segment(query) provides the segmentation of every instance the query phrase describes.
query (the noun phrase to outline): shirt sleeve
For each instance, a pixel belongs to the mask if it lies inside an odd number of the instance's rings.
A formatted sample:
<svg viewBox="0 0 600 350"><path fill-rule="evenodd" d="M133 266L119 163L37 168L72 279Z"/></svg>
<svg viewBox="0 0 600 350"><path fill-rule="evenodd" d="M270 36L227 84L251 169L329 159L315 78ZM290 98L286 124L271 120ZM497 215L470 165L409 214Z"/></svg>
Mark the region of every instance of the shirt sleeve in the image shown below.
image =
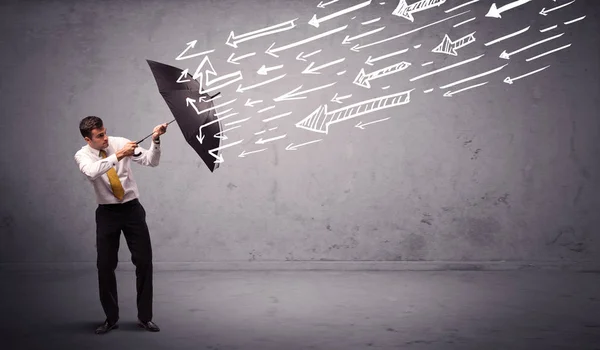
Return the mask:
<svg viewBox="0 0 600 350"><path fill-rule="evenodd" d="M155 167L159 165L160 158L161 152L160 144L156 144L151 140L151 146L148 150L138 145L134 152L137 153L142 153L138 157L132 156L131 157L133 161L141 165ZM130 142L130 140L125 138L125 143Z"/></svg>
<svg viewBox="0 0 600 350"><path fill-rule="evenodd" d="M93 181L109 170L113 167L117 165L118 161L115 153L105 158L95 161L86 155L80 152L77 152L74 157L75 160L80 170L88 179Z"/></svg>

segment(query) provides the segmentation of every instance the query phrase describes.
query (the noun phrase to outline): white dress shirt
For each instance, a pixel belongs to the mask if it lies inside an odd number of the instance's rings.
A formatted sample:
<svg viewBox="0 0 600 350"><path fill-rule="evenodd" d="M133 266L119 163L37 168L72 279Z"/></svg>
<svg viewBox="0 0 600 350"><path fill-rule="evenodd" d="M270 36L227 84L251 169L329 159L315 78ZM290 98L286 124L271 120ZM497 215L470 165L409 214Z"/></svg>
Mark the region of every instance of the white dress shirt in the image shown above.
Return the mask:
<svg viewBox="0 0 600 350"><path fill-rule="evenodd" d="M148 151L139 145L135 150L135 154L141 152L140 157L128 156L123 158L119 162L115 153L127 144L130 140L126 138L115 136L108 136L108 145L105 149L107 157L103 159L99 150L94 149L88 145L83 146L74 156L75 160L84 176L92 182L95 192L98 204L103 204L124 203L139 197L139 193L137 185L130 167L132 160L141 165L154 167L158 166L161 152L160 145L152 142L152 146ZM124 197L122 201L114 196L107 174L105 173L113 167L115 168L124 190Z"/></svg>

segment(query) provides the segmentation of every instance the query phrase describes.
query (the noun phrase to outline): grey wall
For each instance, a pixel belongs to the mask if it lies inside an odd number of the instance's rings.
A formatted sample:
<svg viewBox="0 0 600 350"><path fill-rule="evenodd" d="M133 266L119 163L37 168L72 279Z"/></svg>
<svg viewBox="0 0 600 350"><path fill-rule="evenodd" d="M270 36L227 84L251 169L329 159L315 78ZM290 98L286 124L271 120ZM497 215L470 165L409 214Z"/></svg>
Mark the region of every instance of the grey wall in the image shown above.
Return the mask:
<svg viewBox="0 0 600 350"><path fill-rule="evenodd" d="M79 171L72 155L85 143L78 131L78 122L87 115L101 116L110 135L139 139L150 133L155 125L174 119L155 86L146 58L194 71L203 57L177 61L187 42L198 40L195 50L216 49L209 56L219 76L241 70L245 87L287 73L284 79L239 94L237 82L220 89L223 102L237 97L233 111L251 119L227 133L229 143L244 139L243 143L223 150L224 164L211 174L172 123L162 139L162 160L156 169L133 164L152 237L155 261L288 260L598 260L600 250L598 205L599 153L599 10L594 1L581 0L543 16L538 12L566 2L537 0L503 13L502 19L484 17L493 2L484 0L449 13L443 12L466 1L448 1L439 7L415 14L415 23L391 14L398 1L374 2L367 7L322 23L319 29L306 24L315 13L319 18L362 2L341 0L320 10L317 1L194 1L14 1L1 3L1 149L0 262L60 262L95 261L95 199L92 186ZM298 128L294 124L326 102L330 111L361 101L414 88L410 103L334 124L327 135ZM297 18L295 29L240 43L237 50L224 44L232 30L238 35ZM362 67L369 72L403 61L412 63L406 70L372 81L370 90L351 83ZM476 42L459 49L457 57L432 52L447 33L454 40L475 31ZM263 53L274 41L278 47L348 24L345 31L280 52L278 59ZM356 43L367 44L403 33L467 10L471 12L402 37L355 52L349 49ZM276 102L272 99L299 86L313 88L336 81L334 86L306 94L307 99ZM410 78L483 54L482 59L411 82ZM446 89L438 87L507 64L501 71ZM319 66L343 57L346 61L323 69L320 75L300 74L311 61ZM563 36L503 59L498 56L562 32ZM356 39L350 46L341 44L346 35L355 36L385 25L385 30ZM530 25L524 34L487 46L483 44ZM407 48L407 52L366 65L367 56L377 57ZM507 85L503 78L515 77L549 65L547 69ZM443 93L486 81L490 83L447 97ZM285 65L265 76L256 73L262 65ZM232 51L237 56L257 52L234 65L226 62ZM570 43L570 47L531 61L526 59ZM262 145L254 143L260 138L283 135L287 137ZM264 124L261 119L290 111L291 115ZM298 54L321 50L305 62L295 59ZM288 152L286 145L322 140ZM129 260L129 253L122 237L120 260ZM339 104L330 101L335 94L352 96ZM265 151L242 158L238 154L267 147ZM254 107L243 106L248 98L264 101ZM354 125L390 117L361 129ZM586 19L570 24L563 23L584 15ZM380 21L365 25L360 23L379 17ZM259 114L258 110L272 105L277 107ZM474 16L474 21L453 27ZM260 136L254 133L276 127ZM557 28L540 33L556 23Z"/></svg>

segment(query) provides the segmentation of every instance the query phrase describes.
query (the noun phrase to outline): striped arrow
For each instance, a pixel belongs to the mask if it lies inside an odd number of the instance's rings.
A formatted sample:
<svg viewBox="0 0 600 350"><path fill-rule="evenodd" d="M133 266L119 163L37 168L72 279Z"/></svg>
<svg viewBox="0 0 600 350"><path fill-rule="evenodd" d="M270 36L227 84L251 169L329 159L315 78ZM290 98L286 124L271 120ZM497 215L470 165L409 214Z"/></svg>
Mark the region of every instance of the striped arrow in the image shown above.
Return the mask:
<svg viewBox="0 0 600 350"><path fill-rule="evenodd" d="M410 5L407 4L406 0L400 0L400 1L396 8L391 14L402 17L407 19L412 22L414 22L414 18L412 15L412 13L423 11L434 7L442 5L447 0L421 0Z"/></svg>
<svg viewBox="0 0 600 350"><path fill-rule="evenodd" d="M364 68L362 68L353 82L355 84L366 88L370 88L370 80L374 80L385 76L393 74L406 69L411 65L410 63L403 61L402 62L383 68L368 74L366 74Z"/></svg>
<svg viewBox="0 0 600 350"><path fill-rule="evenodd" d="M437 47L432 50L432 52L437 53L444 53L450 55L457 56L456 50L468 45L476 41L474 36L475 32L473 32L453 42L446 33L443 40Z"/></svg>

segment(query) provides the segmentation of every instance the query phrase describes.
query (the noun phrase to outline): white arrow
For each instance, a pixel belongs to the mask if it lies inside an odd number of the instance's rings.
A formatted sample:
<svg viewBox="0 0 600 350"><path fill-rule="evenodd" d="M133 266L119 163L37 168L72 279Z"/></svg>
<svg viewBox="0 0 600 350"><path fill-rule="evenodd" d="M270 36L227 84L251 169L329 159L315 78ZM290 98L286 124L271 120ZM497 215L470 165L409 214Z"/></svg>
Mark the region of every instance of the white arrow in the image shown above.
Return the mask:
<svg viewBox="0 0 600 350"><path fill-rule="evenodd" d="M248 90L276 81L284 77L287 74L283 74L279 76L253 85L242 88L242 87L241 83L236 90L236 92L238 92L242 93Z"/></svg>
<svg viewBox="0 0 600 350"><path fill-rule="evenodd" d="M363 45L358 44L352 47L351 50L357 52L363 48L368 47L389 41L403 36L411 34L427 27L435 25L464 14L470 12L470 10L462 12L437 21L403 33L384 39L369 44Z"/></svg>
<svg viewBox="0 0 600 350"><path fill-rule="evenodd" d="M307 90L301 91L297 91L302 88L303 84L293 90L273 99L273 100L277 102L281 101L299 99L304 99L307 97L305 96L298 96L304 94L305 94L309 92L316 91L333 85L337 83L338 82L335 82L328 84Z"/></svg>
<svg viewBox="0 0 600 350"><path fill-rule="evenodd" d="M255 55L255 52L244 55L236 57L238 58L233 59L235 53L232 53L227 60L228 63L236 64L240 64L238 61L244 58L249 57Z"/></svg>
<svg viewBox="0 0 600 350"><path fill-rule="evenodd" d="M241 154L237 156L239 157L245 157L247 155L255 153L261 152L267 149L268 148L263 148L263 149L252 151L246 152L245 150L240 153Z"/></svg>
<svg viewBox="0 0 600 350"><path fill-rule="evenodd" d="M241 127L241 125L239 125L225 130L223 130L215 134L214 137L217 138L224 140L228 139L229 138L225 135L221 135L224 133L231 130Z"/></svg>
<svg viewBox="0 0 600 350"><path fill-rule="evenodd" d="M509 77L505 78L503 82L507 83L508 84L513 84L514 81L518 80L530 75L534 74L543 70L549 67L551 65L548 65L544 67L539 69L522 75L518 77L512 78Z"/></svg>
<svg viewBox="0 0 600 350"><path fill-rule="evenodd" d="M547 14L553 11L557 10L561 8L569 5L576 1L574 0L572 1L558 6L547 10L544 8L541 10L539 14L546 16L547 16Z"/></svg>
<svg viewBox="0 0 600 350"><path fill-rule="evenodd" d="M257 72L258 74L263 75L267 75L268 72L271 71L279 69L283 67L283 65L280 65L271 67L267 67L264 65L262 65Z"/></svg>
<svg viewBox="0 0 600 350"><path fill-rule="evenodd" d="M192 48L194 48L198 40L194 40L187 43L187 45L188 45L184 51L177 56L176 60L182 60L199 56L207 54L212 52L215 51L214 49L190 55L184 56L183 56L186 52Z"/></svg>
<svg viewBox="0 0 600 350"><path fill-rule="evenodd" d="M276 44L274 43L264 52L274 57L280 57L274 53L281 51L310 42L321 38L338 32L343 30L347 28L347 25L341 27L319 34L297 42L293 43L274 49L271 48Z"/></svg>
<svg viewBox="0 0 600 350"><path fill-rule="evenodd" d="M254 107L254 104L263 102L262 100L258 100L252 101L251 100L249 97L245 104L245 106Z"/></svg>
<svg viewBox="0 0 600 350"><path fill-rule="evenodd" d="M519 35L527 31L530 27L531 26L528 26L518 31L496 39L484 44L486 46L488 46L507 39L517 35Z"/></svg>
<svg viewBox="0 0 600 350"><path fill-rule="evenodd" d="M336 93L334 97L331 100L331 102L335 102L341 104L343 103L341 101L344 99L346 99L352 96L352 94L344 96L342 96L338 97L338 93Z"/></svg>
<svg viewBox="0 0 600 350"><path fill-rule="evenodd" d="M513 2L500 7L501 8L497 8L495 3L492 4L487 14L485 15L486 17L501 18L501 13L517 7L529 2L533 0L518 0Z"/></svg>
<svg viewBox="0 0 600 350"><path fill-rule="evenodd" d="M201 145L202 143L205 135L203 135L202 130L202 128L225 119L226 119L231 116L235 115L236 114L231 114L223 117L219 117L219 118L212 121L204 124L199 127L199 131L197 136L196 137L200 143ZM195 100L188 97L187 99L186 97L186 107L190 105L191 104L198 114L200 114L197 108L194 104Z"/></svg>
<svg viewBox="0 0 600 350"><path fill-rule="evenodd" d="M327 104L321 105L307 117L295 124L299 128L303 128L311 131L328 134L329 125L351 119L358 116L384 109L400 105L406 104L410 102L410 94L414 89L406 91L362 101L333 111L327 111Z"/></svg>
<svg viewBox="0 0 600 350"><path fill-rule="evenodd" d="M222 155L215 155L214 152L220 150L236 145L242 142L243 140L244 139L222 146L209 150L209 152L208 153L214 157L216 159L214 163L221 163L225 160L224 159Z"/></svg>
<svg viewBox="0 0 600 350"><path fill-rule="evenodd" d="M486 84L489 82L486 82L482 83L466 87L462 89L456 91L450 92L452 91L448 91L442 95L445 97L451 97L455 94L481 86Z"/></svg>
<svg viewBox="0 0 600 350"><path fill-rule="evenodd" d="M517 50L514 51L510 53L507 53L505 49L499 57L505 59L510 59L511 56L515 54L548 41L552 40L559 37L563 35L565 33L561 33L552 37L547 38L534 43Z"/></svg>
<svg viewBox="0 0 600 350"><path fill-rule="evenodd" d="M298 19L298 18L269 27L250 32L237 36L235 36L232 30L227 40L226 44L235 48L237 48L237 44L246 41L254 39L260 37L280 32L289 30L295 27L294 21Z"/></svg>
<svg viewBox="0 0 600 350"><path fill-rule="evenodd" d="M229 79L235 76L235 79L230 80L220 85L214 86L210 89L202 90L206 93L208 93L235 82L239 80L243 79L241 71L234 72L229 74L213 78L209 75L218 76L207 55L201 62L197 68L193 76L193 80L199 78L199 83L201 88L210 86L220 81ZM182 76L186 76L188 72L187 68L182 72ZM202 70L204 65L208 65L208 67L203 74Z"/></svg>
<svg viewBox="0 0 600 350"><path fill-rule="evenodd" d="M410 79L411 82L422 78L428 76L456 67L476 60L484 56L486 54L483 54L478 56L447 66L430 72L429 72L416 77Z"/></svg>
<svg viewBox="0 0 600 350"><path fill-rule="evenodd" d="M280 139L286 137L287 134L284 134L279 136L263 140L262 137L254 143L257 144L263 144L272 141Z"/></svg>
<svg viewBox="0 0 600 350"><path fill-rule="evenodd" d="M306 57L307 58L323 50L319 49L309 54L304 55L304 52L302 52L295 58L298 60L306 61Z"/></svg>
<svg viewBox="0 0 600 350"><path fill-rule="evenodd" d="M407 4L406 0L400 0L398 5L392 13L394 15L402 17L407 19L412 22L414 21L414 17L411 14L422 11L438 6L442 5L447 0L421 0L414 3L410 5Z"/></svg>
<svg viewBox="0 0 600 350"><path fill-rule="evenodd" d="M333 0L331 1L330 1L324 4L323 1L319 1L321 2L316 6L319 8L325 8L325 7L338 1L340 0Z"/></svg>
<svg viewBox="0 0 600 350"><path fill-rule="evenodd" d="M506 64L498 67L488 71L457 81L438 87L441 89L445 89L462 83L468 81L476 79L496 72L502 69L506 66L508 65L508 63Z"/></svg>
<svg viewBox="0 0 600 350"><path fill-rule="evenodd" d="M371 2L371 0L369 0L362 3L356 5L337 12L331 14L318 19L317 18L316 14L314 14L314 15L308 23L314 26L315 27L319 27L320 23L324 22L328 20L345 14L359 9L369 5Z"/></svg>
<svg viewBox="0 0 600 350"><path fill-rule="evenodd" d="M407 62L403 61L378 70L377 70L366 75L364 68L362 68L356 77L353 83L359 86L366 88L370 88L370 81L389 75L394 74L398 72L407 69L412 64Z"/></svg>
<svg viewBox="0 0 600 350"><path fill-rule="evenodd" d="M286 146L285 150L291 151L296 150L300 147L306 145L317 142L321 141L323 139L317 139L319 140L315 140L300 144L296 145L293 145L293 143L291 143L287 146Z"/></svg>
<svg viewBox="0 0 600 350"><path fill-rule="evenodd" d="M348 35L345 37L342 43L342 45L350 44L352 42L351 41L370 35L378 32L384 29L386 27L384 26L379 28L378 28L368 32L357 35L358 36L351 37Z"/></svg>
<svg viewBox="0 0 600 350"><path fill-rule="evenodd" d="M446 33L444 38L440 44L431 51L437 53L444 53L450 55L457 56L456 50L466 46L476 41L476 38L474 37L475 31L453 42Z"/></svg>
<svg viewBox="0 0 600 350"><path fill-rule="evenodd" d="M563 46L546 52L530 58L526 59L527 62L531 61L536 59L547 55L560 50L567 48L571 46L571 44L569 44L564 46Z"/></svg>
<svg viewBox="0 0 600 350"><path fill-rule="evenodd" d="M362 122L360 122L354 126L356 127L364 130L365 129L364 127L368 125L383 121L390 119L388 118L390 117L382 119L381 119L374 121L362 124Z"/></svg>
<svg viewBox="0 0 600 350"><path fill-rule="evenodd" d="M372 56L369 56L365 62L365 64L367 64L373 66L373 63L383 59L391 57L408 51L408 49L404 49L404 50L397 51L392 53L381 56L376 58L372 58Z"/></svg>
<svg viewBox="0 0 600 350"><path fill-rule="evenodd" d="M345 58L343 58L312 68L315 62L311 62L302 72L301 74L320 74L319 70L323 68L331 66L341 62L345 60Z"/></svg>

